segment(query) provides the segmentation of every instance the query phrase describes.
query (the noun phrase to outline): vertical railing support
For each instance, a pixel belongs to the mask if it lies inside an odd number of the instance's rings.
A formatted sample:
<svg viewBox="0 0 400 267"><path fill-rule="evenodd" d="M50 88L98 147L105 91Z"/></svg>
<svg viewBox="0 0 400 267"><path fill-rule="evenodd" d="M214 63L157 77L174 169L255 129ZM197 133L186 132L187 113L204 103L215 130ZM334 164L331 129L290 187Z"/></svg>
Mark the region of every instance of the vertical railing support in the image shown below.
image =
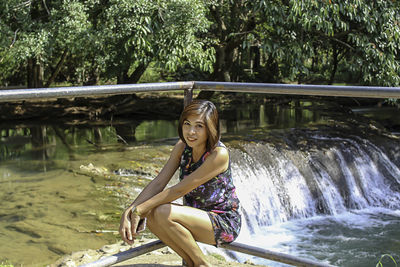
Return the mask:
<svg viewBox="0 0 400 267"><path fill-rule="evenodd" d="M194 82L193 82L191 87L187 89L184 90L184 107L185 107L191 103L193 98L193 92ZM182 260L182 266L186 266L186 264L184 260ZM183 199L183 204L186 205L186 202L184 196Z"/></svg>
<svg viewBox="0 0 400 267"><path fill-rule="evenodd" d="M192 85L190 88L184 90L184 107L185 107L192 102L193 96L193 91L194 81Z"/></svg>

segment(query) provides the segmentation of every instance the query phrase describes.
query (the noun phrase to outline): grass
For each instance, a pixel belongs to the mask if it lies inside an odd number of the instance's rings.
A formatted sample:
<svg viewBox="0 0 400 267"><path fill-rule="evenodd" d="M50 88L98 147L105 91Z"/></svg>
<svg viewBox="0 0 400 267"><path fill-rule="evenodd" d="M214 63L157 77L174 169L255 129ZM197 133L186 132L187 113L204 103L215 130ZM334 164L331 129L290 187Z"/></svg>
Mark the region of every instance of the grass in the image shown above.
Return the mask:
<svg viewBox="0 0 400 267"><path fill-rule="evenodd" d="M398 266L396 261L395 260L392 256L388 254L383 254L385 255L382 255L379 261L376 265L376 267L383 267L382 260L387 257L389 257L394 263L396 267Z"/></svg>

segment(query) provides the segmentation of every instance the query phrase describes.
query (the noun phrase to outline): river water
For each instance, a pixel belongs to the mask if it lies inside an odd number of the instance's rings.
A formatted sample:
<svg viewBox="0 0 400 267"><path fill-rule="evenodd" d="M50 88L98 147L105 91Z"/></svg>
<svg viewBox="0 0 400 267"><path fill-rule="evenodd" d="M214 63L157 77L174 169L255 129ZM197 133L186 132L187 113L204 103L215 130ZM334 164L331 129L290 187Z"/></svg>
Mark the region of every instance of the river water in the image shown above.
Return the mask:
<svg viewBox="0 0 400 267"><path fill-rule="evenodd" d="M400 183L398 138L380 130L378 124L368 122L372 115L368 113L367 120L349 115L348 111L338 110L326 102L292 101L285 105L263 104L238 106L221 113L222 120L223 140L231 149L232 165L245 219L242 232L237 241L340 266L375 266L381 256L387 254L400 262ZM53 125L36 122L25 123L1 129L0 164L0 262L8 262L18 266L45 266L74 251L94 249L120 240L117 231L121 211L157 173L167 159L176 138L177 120L116 120L112 122L95 122L90 125L75 125L68 123ZM253 262L277 266L281 265L252 257ZM234 254L236 260L244 261L248 259L246 255ZM392 266L390 257L384 257L385 266Z"/></svg>

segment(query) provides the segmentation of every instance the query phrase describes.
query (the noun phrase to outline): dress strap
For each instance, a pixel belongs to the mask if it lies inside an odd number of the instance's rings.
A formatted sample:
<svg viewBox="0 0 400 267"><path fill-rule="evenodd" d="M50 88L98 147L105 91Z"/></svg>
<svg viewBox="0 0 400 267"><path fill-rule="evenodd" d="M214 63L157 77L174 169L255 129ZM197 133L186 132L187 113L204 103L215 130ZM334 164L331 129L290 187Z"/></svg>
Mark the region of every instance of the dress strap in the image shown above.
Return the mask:
<svg viewBox="0 0 400 267"><path fill-rule="evenodd" d="M216 145L216 147L222 147L226 148L225 144L224 144L220 141L218 141Z"/></svg>

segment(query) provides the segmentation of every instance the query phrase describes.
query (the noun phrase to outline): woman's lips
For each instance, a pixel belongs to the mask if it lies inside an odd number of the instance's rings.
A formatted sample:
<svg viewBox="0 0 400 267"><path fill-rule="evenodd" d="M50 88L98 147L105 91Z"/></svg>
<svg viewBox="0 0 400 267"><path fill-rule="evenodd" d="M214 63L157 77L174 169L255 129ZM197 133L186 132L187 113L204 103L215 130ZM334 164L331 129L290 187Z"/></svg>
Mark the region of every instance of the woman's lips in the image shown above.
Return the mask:
<svg viewBox="0 0 400 267"><path fill-rule="evenodd" d="M187 137L187 139L188 141L193 142L197 140L196 138L191 137Z"/></svg>

